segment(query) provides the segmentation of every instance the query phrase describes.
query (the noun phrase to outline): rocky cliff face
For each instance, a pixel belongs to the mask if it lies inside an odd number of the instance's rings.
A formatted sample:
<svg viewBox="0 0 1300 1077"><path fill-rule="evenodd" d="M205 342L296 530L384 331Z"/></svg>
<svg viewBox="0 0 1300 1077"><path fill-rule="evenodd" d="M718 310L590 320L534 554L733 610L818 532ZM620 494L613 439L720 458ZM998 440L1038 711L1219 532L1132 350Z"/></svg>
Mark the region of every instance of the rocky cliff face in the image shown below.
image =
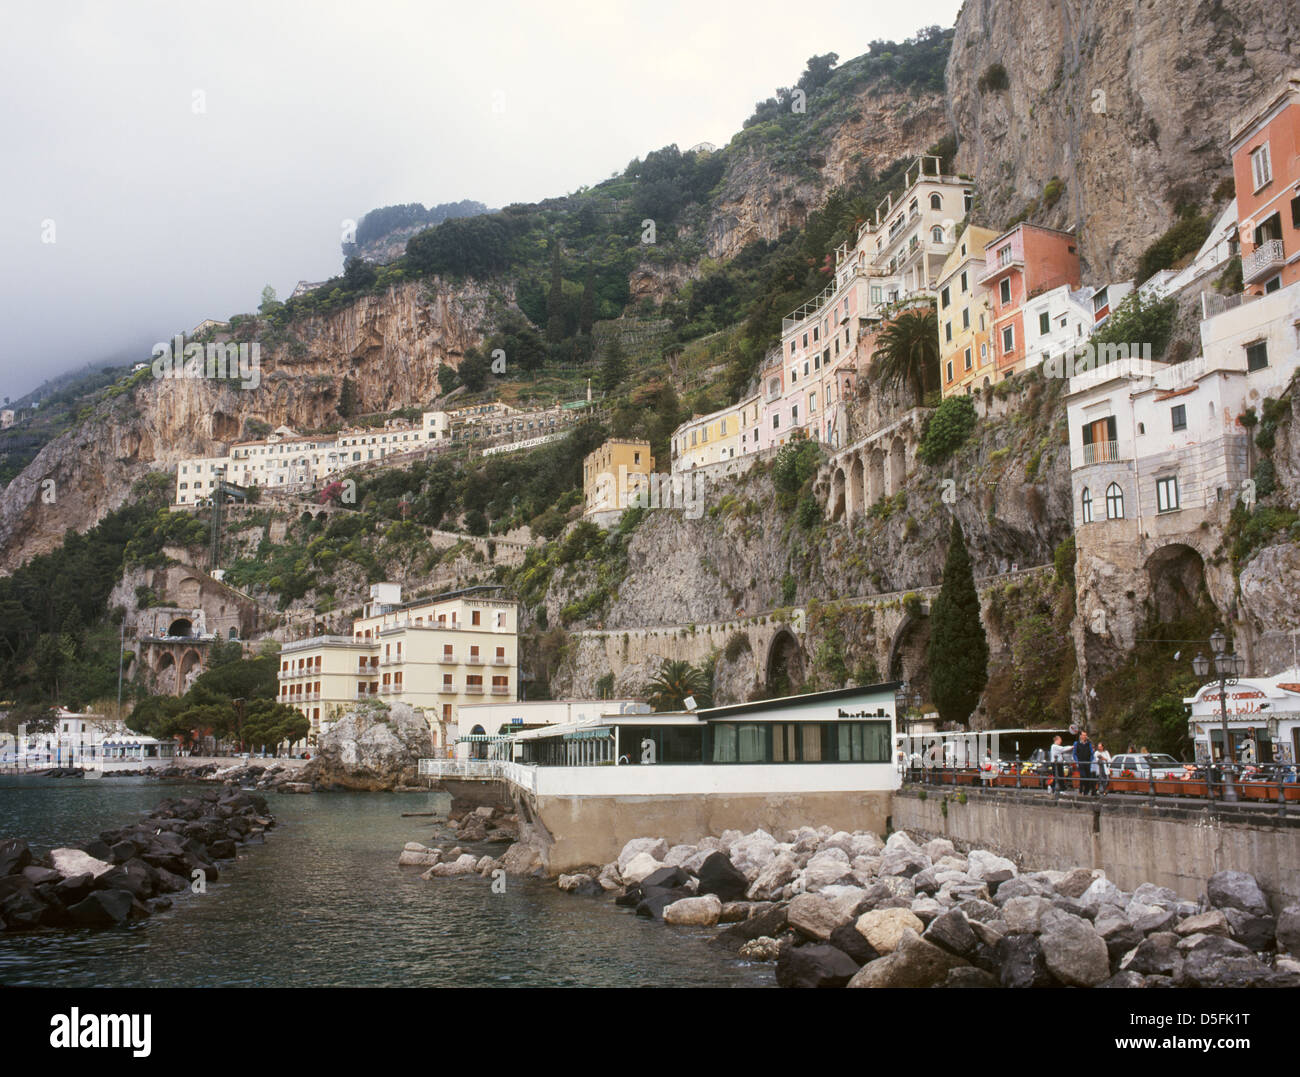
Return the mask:
<svg viewBox="0 0 1300 1077"><path fill-rule="evenodd" d="M1231 117L1300 59L1300 7L1271 0L1210 0L1181 4L1150 0L1066 0L1048 5L1030 0L967 0L960 14L947 70L948 110L960 144L957 167L975 177L979 194L977 217L998 228L1036 199L1035 223L1078 230L1085 269L1101 278L1130 276L1141 251L1173 222L1178 203L1206 204L1214 187L1231 172L1225 147ZM1055 205L1045 206L1044 189L1055 176L1065 185ZM998 90L995 65L1005 70L1007 87Z"/></svg>
<svg viewBox="0 0 1300 1077"><path fill-rule="evenodd" d="M287 341L262 347L260 384L247 390L234 383L200 379L146 379L133 390L96 409L82 426L49 443L19 477L0 493L0 570L7 570L59 544L66 529L83 531L126 501L132 484L150 471L168 468L184 457L222 454L252 420L309 431L340 422L337 407L343 378L351 375L363 413L425 405L437 395L436 372L443 361L456 365L466 349L478 343L491 303L514 298L477 282L458 284L434 279L397 285L381 296L366 296L339 311L294 324Z"/></svg>
<svg viewBox="0 0 1300 1077"><path fill-rule="evenodd" d="M802 154L794 172L775 163L772 148L759 146L742 150L731 159L705 228L708 253L715 258L729 259L754 240L774 240L788 229L801 227L835 187L845 184L864 163L879 172L901 157L920 154L950 132L941 94L882 93L872 86L857 93L844 120L819 133L813 148ZM816 116L810 111L804 122L816 123Z"/></svg>

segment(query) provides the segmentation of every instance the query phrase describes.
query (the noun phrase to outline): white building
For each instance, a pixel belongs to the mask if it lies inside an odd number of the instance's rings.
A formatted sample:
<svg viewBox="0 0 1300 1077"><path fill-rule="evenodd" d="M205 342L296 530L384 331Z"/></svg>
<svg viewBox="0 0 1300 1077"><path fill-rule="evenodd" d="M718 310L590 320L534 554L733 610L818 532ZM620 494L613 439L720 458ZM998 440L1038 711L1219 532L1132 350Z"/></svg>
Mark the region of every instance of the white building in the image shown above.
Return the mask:
<svg viewBox="0 0 1300 1077"><path fill-rule="evenodd" d="M1293 286L1225 308L1201 322L1203 356L1174 366L1122 358L1072 378L1067 403L1076 530L1132 520L1141 538L1171 537L1199 526L1206 512L1216 515L1249 490L1253 453L1250 431L1237 420L1250 408L1259 411L1265 397L1279 397L1300 365L1300 286Z"/></svg>
<svg viewBox="0 0 1300 1077"><path fill-rule="evenodd" d="M1229 261L1240 252L1237 222L1237 203L1235 197L1217 217L1207 237L1190 263L1181 269L1168 269L1160 270L1140 285L1139 292L1148 299L1162 299L1177 292L1190 285L1199 278L1212 274L1221 274Z"/></svg>
<svg viewBox="0 0 1300 1077"><path fill-rule="evenodd" d="M1222 759L1223 755L1223 710L1226 714L1233 757L1237 762L1293 764L1300 760L1300 669L1293 668L1271 678L1240 678L1236 684L1227 686L1221 706L1219 682L1213 681L1182 702L1189 708L1188 731L1195 747L1197 762Z"/></svg>
<svg viewBox="0 0 1300 1077"><path fill-rule="evenodd" d="M175 743L129 732L122 721L96 714L70 711L61 707L56 710L54 731L28 734L26 726L19 726L18 750L15 759L19 766L30 768L69 767L95 771L150 768L169 765L175 755Z"/></svg>

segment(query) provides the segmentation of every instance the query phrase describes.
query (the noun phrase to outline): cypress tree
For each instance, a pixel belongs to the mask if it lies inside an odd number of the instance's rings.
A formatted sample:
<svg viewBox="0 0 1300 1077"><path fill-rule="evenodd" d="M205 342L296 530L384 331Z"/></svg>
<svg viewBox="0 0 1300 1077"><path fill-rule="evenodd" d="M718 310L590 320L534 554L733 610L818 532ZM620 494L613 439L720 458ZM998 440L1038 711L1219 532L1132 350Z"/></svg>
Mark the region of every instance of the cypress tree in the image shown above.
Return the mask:
<svg viewBox="0 0 1300 1077"><path fill-rule="evenodd" d="M943 721L967 724L987 683L988 645L980 614L980 605L974 582L970 559L960 524L954 515L940 593L933 604L931 612L931 630L928 651L932 698Z"/></svg>
<svg viewBox="0 0 1300 1077"><path fill-rule="evenodd" d="M579 332L584 336L590 336L594 319L594 279L592 267L588 264L585 277L579 315Z"/></svg>
<svg viewBox="0 0 1300 1077"><path fill-rule="evenodd" d="M547 341L553 344L560 342L564 336L564 320L561 254L559 240L555 238L552 242L552 259L550 288L547 301L548 320L547 325Z"/></svg>

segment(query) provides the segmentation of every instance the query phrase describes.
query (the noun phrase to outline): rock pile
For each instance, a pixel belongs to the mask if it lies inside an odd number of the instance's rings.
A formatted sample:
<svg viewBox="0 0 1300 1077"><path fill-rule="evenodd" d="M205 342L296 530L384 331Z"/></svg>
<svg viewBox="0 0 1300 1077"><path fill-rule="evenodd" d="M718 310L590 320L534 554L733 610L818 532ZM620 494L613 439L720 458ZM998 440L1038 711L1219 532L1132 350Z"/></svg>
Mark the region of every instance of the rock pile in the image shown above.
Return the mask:
<svg viewBox="0 0 1300 1077"><path fill-rule="evenodd" d="M469 807L453 807L447 823L455 837L456 845L450 848L432 847L416 842L408 842L399 855L398 866L426 867L420 878L475 875L486 876L501 867L513 874L528 874L540 867L540 859L524 858L515 850L524 850L536 857L535 850L517 843L517 817L492 806ZM487 844L514 842L501 858L485 854L476 855L461 848L461 844Z"/></svg>
<svg viewBox="0 0 1300 1077"><path fill-rule="evenodd" d="M263 796L245 791L212 789L197 797L162 800L146 818L125 827L102 832L97 839L75 847L55 848L46 858L34 858L26 841L14 838L0 842L0 920L7 931L69 926L112 926L144 918L173 904L168 895L188 891L201 879L205 886L219 879L217 863L235 858L239 844L262 843L265 831L275 825Z"/></svg>
<svg viewBox="0 0 1300 1077"><path fill-rule="evenodd" d="M693 845L670 846L661 838L637 838L628 842L615 862L559 879L562 890L595 895L613 892L615 903L647 918L699 928L719 927L711 943L751 961L775 961L777 984L792 987L1170 987L1300 986L1300 905L1273 916L1258 882L1247 873L1227 871L1211 876L1199 901L1182 900L1170 889L1149 884L1124 892L1096 869L1023 872L1012 861L981 849L959 852L947 838L918 843L902 831L888 837L805 827L782 835L728 831Z"/></svg>

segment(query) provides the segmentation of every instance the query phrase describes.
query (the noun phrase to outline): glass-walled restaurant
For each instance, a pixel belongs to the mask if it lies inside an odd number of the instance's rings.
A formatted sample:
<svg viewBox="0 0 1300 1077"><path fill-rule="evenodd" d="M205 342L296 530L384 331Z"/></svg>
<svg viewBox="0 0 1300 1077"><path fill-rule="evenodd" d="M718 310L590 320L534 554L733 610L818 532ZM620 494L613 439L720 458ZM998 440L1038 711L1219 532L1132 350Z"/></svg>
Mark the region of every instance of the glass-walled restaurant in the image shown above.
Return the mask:
<svg viewBox="0 0 1300 1077"><path fill-rule="evenodd" d="M606 715L591 723L532 731L518 738L516 761L526 765L571 766L650 764L744 764L891 763L893 755L893 685L880 685L689 712L653 715ZM826 704L845 696L867 696L874 706L849 712Z"/></svg>

